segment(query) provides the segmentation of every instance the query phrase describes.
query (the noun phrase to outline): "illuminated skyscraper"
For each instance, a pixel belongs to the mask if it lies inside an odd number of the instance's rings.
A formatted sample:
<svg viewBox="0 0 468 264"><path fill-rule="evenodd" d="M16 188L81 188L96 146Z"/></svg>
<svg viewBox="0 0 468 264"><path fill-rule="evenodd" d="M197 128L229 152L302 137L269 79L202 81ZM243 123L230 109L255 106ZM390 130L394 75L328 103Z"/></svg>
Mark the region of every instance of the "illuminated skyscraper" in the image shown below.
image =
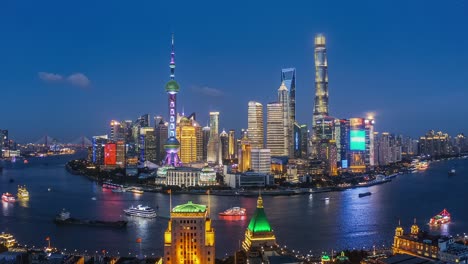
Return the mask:
<svg viewBox="0 0 468 264"><path fill-rule="evenodd" d="M250 141L247 135L247 132L243 131L243 136L240 140L240 145L238 151L238 171L240 172L244 172L250 169L251 169L251 149L252 149Z"/></svg>
<svg viewBox="0 0 468 264"><path fill-rule="evenodd" d="M207 158L207 162L216 164L220 164L221 163L220 152L219 131L218 133L219 119L219 112L210 112L210 137L209 139L207 148L208 148Z"/></svg>
<svg viewBox="0 0 468 264"><path fill-rule="evenodd" d="M177 138L180 143L180 149L179 154L180 158L183 163L189 163L197 161L197 145L196 132L195 128L187 117L183 116L180 120L180 122L176 129L177 133Z"/></svg>
<svg viewBox="0 0 468 264"><path fill-rule="evenodd" d="M282 84L283 82L287 88L289 92L289 103L290 109L289 111L290 115L290 119L293 123L295 121L296 111L295 105L296 83L296 69L294 68L288 68L286 69L282 69L281 80Z"/></svg>
<svg viewBox="0 0 468 264"><path fill-rule="evenodd" d="M210 127L208 126L206 126L202 128L202 160L206 162L207 162L208 144L210 136Z"/></svg>
<svg viewBox="0 0 468 264"><path fill-rule="evenodd" d="M166 153L164 147L166 140L167 142L168 134L168 128L167 126L162 119L161 119L155 128L155 132L156 156L156 161L159 163L164 160Z"/></svg>
<svg viewBox="0 0 468 264"><path fill-rule="evenodd" d="M329 115L328 100L328 68L326 50L326 40L324 35L318 34L315 38L315 90L315 104L313 116L315 118L321 118Z"/></svg>
<svg viewBox="0 0 468 264"><path fill-rule="evenodd" d="M110 140L112 141L116 141L124 139L124 133L123 128L120 122L115 120L112 120L110 123Z"/></svg>
<svg viewBox="0 0 468 264"><path fill-rule="evenodd" d="M229 129L229 157L230 159L234 159L236 156L236 145L235 130L231 129L230 131Z"/></svg>
<svg viewBox="0 0 468 264"><path fill-rule="evenodd" d="M293 124L291 112L289 93L284 81L282 83L278 90L278 101L282 106L282 120L283 128L284 152L284 156L288 156L293 157L294 152L293 147Z"/></svg>
<svg viewBox="0 0 468 264"><path fill-rule="evenodd" d="M225 159L229 159L229 137L226 131L224 130L223 130L220 135L220 142L221 152L221 156L223 160Z"/></svg>
<svg viewBox="0 0 468 264"><path fill-rule="evenodd" d="M319 149L327 146L321 146L321 144L328 144L328 141L333 139L332 133L334 120L329 117L328 96L328 68L326 50L326 41L325 36L321 34L317 34L315 37L315 56L315 100L312 124L313 128L312 141L312 158L324 159L320 156ZM329 126L331 121L331 128Z"/></svg>
<svg viewBox="0 0 468 264"><path fill-rule="evenodd" d="M178 205L171 210L168 226L164 234L164 264L215 264L215 232L211 225L211 221L209 212L210 208L205 205L195 204L190 201L186 204Z"/></svg>
<svg viewBox="0 0 468 264"><path fill-rule="evenodd" d="M174 35L172 35L171 55L170 68L171 72L170 77L170 81L166 84L165 89L168 94L169 108L169 119L168 134L168 138L165 145L166 155L165 161L165 165L170 166L176 167L181 165L181 163L177 153L178 153L180 144L176 137L176 96L180 89L179 84L174 80L175 76L175 62L174 39Z"/></svg>
<svg viewBox="0 0 468 264"><path fill-rule="evenodd" d="M266 145L267 143L267 148L271 150L271 156L288 156L287 147L287 139L284 134L283 104L276 102L272 103L267 103L267 138Z"/></svg>
<svg viewBox="0 0 468 264"><path fill-rule="evenodd" d="M252 148L263 148L264 144L264 133L263 110L263 105L258 102L250 101L248 104L248 136L250 140Z"/></svg>

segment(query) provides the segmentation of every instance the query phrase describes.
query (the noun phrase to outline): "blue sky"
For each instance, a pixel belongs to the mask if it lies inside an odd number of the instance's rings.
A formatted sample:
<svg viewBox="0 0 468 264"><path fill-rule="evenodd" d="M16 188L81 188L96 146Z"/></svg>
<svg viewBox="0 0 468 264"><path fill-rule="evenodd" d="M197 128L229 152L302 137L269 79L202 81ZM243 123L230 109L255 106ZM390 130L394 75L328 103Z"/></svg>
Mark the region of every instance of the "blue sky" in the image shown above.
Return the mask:
<svg viewBox="0 0 468 264"><path fill-rule="evenodd" d="M110 119L134 119L144 113L167 115L167 98L163 86L169 77L170 34L176 32L176 78L182 87L178 97L178 111L196 112L200 123L206 124L209 111L220 110L220 128L239 129L247 126L247 102L252 99L265 104L275 101L282 67L297 67L297 117L301 123L311 124L314 90L313 38L316 33L324 33L327 38L329 70L330 115L342 118L361 116L370 111L376 112L376 130L417 136L429 129L443 130L453 134L468 130L466 101L468 77L468 3L462 0L446 1L271 1L99 1L93 0L69 1L9 1L0 2L0 79L1 103L0 128L9 129L11 136L19 141L33 141L46 134L66 142L83 135L106 134Z"/></svg>

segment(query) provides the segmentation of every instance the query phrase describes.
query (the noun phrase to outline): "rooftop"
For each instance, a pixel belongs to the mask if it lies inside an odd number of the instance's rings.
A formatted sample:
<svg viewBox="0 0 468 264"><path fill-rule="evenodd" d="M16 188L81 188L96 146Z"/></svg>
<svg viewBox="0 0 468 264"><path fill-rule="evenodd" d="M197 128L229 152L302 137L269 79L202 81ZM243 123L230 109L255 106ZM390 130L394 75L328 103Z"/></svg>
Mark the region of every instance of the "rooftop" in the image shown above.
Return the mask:
<svg viewBox="0 0 468 264"><path fill-rule="evenodd" d="M272 230L263 208L263 201L261 196L259 196L257 203L257 208L252 218L249 223L248 228L248 230L252 231L253 233L262 232L271 232Z"/></svg>
<svg viewBox="0 0 468 264"><path fill-rule="evenodd" d="M191 201L189 201L185 204L179 205L173 208L172 211L172 212L177 213L191 213L206 212L207 207L208 206L199 204L195 204Z"/></svg>

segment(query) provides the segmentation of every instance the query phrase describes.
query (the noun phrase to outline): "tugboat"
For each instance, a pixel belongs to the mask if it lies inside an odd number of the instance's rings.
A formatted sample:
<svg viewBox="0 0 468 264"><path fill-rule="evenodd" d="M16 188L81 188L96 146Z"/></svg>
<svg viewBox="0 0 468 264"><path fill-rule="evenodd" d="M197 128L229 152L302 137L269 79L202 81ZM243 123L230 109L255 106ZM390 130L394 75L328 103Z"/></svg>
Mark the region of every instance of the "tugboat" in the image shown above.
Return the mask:
<svg viewBox="0 0 468 264"><path fill-rule="evenodd" d="M26 188L25 186L18 186L18 190L17 197L20 199L29 199L29 193Z"/></svg>
<svg viewBox="0 0 468 264"><path fill-rule="evenodd" d="M448 223L450 223L451 219L451 216L449 212L445 209L444 210L435 216L430 219L429 224L429 225L436 226Z"/></svg>
<svg viewBox="0 0 468 264"><path fill-rule="evenodd" d="M54 220L55 224L60 225L66 224L77 225L91 226L98 227L103 227L122 228L126 227L126 226L128 222L126 221L111 221L89 220L83 220L70 217L70 213L64 209L63 209L61 213L56 216Z"/></svg>
<svg viewBox="0 0 468 264"><path fill-rule="evenodd" d="M359 198L367 196L369 196L373 193L369 192L364 192L366 193L360 193L358 194Z"/></svg>
<svg viewBox="0 0 468 264"><path fill-rule="evenodd" d="M2 198L3 201L6 202L10 202L12 203L16 201L15 197L13 197L15 196L11 194L7 192L8 193L3 193Z"/></svg>
<svg viewBox="0 0 468 264"><path fill-rule="evenodd" d="M456 171L453 167L448 173L449 176L452 176L456 174Z"/></svg>

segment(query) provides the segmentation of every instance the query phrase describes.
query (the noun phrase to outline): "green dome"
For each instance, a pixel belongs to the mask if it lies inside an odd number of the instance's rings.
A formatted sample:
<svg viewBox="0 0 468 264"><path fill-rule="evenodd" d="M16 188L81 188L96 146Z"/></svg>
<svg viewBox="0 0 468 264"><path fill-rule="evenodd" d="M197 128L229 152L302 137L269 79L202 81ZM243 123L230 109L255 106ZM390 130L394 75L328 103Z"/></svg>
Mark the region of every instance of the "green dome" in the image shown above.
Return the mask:
<svg viewBox="0 0 468 264"><path fill-rule="evenodd" d="M168 81L165 87L166 92L175 92L175 93L179 92L180 88L178 83L174 80L170 80L169 83Z"/></svg>
<svg viewBox="0 0 468 264"><path fill-rule="evenodd" d="M188 201L188 203L180 205L177 206L172 209L172 212L179 213L188 213L205 212L207 208L207 206L206 205L196 204L192 203L192 201Z"/></svg>

